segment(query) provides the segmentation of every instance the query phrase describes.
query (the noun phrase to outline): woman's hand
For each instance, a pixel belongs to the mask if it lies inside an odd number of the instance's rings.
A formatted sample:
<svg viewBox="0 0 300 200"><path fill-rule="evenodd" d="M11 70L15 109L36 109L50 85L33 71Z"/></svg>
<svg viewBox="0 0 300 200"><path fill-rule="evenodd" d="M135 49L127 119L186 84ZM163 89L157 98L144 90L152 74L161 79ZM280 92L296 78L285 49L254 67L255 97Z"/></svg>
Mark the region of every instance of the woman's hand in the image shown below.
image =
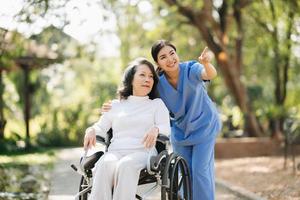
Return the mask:
<svg viewBox="0 0 300 200"><path fill-rule="evenodd" d="M199 62L204 65L210 63L212 60L213 56L209 49L207 48L209 47L205 47L205 48L201 54L198 59Z"/></svg>
<svg viewBox="0 0 300 200"><path fill-rule="evenodd" d="M205 70L202 70L201 74L200 75L203 81L204 80L211 80L217 76L217 72L215 68L211 63L213 56L212 52L207 48L209 47L205 47L205 48L201 54L198 59L201 64L203 65Z"/></svg>
<svg viewBox="0 0 300 200"><path fill-rule="evenodd" d="M110 99L109 101L104 103L101 108L101 114L105 114L103 113L110 111L112 107L112 102Z"/></svg>
<svg viewBox="0 0 300 200"><path fill-rule="evenodd" d="M143 140L143 145L144 143L145 148L149 148L153 147L156 143L157 135L158 137L159 129L156 127L154 127L150 129L146 134Z"/></svg>
<svg viewBox="0 0 300 200"><path fill-rule="evenodd" d="M96 134L94 128L88 127L90 128L87 128L85 132L84 143L84 149L86 150L92 148L94 145L95 147L96 141Z"/></svg>

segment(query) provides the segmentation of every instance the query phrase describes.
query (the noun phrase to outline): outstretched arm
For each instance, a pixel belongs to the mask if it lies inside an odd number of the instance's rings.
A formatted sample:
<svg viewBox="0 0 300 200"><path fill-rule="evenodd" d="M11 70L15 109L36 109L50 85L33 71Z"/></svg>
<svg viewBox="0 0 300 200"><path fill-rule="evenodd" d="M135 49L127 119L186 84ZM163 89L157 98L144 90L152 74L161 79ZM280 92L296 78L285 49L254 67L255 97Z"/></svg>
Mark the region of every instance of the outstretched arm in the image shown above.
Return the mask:
<svg viewBox="0 0 300 200"><path fill-rule="evenodd" d="M211 52L209 51L208 47L205 47L205 48L199 57L198 60L204 67L204 69L201 74L202 81L203 80L211 80L217 76L217 72L215 68L211 63L212 57L213 57Z"/></svg>

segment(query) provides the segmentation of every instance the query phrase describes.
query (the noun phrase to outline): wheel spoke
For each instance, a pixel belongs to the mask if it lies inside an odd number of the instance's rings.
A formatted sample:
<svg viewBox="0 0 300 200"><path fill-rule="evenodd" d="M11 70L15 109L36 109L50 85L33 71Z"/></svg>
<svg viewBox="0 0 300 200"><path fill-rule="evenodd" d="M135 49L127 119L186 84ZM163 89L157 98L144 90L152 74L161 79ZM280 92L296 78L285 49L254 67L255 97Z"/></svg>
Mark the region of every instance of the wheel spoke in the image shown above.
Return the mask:
<svg viewBox="0 0 300 200"><path fill-rule="evenodd" d="M82 176L81 179L79 189L79 193L81 192L83 193L79 196L79 200L88 200L89 195L90 195L91 190L91 186L89 189L89 185L87 180Z"/></svg>
<svg viewBox="0 0 300 200"><path fill-rule="evenodd" d="M182 174L179 178L179 179L178 183L179 182L178 186L179 190L181 188L183 183L183 179Z"/></svg>

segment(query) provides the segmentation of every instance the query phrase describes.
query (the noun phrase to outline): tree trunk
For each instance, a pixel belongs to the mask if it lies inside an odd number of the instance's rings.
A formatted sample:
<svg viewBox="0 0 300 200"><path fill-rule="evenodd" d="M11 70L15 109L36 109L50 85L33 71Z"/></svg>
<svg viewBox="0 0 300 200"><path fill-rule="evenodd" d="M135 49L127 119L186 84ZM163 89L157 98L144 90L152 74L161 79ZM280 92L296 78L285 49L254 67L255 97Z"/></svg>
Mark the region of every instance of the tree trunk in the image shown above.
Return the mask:
<svg viewBox="0 0 300 200"><path fill-rule="evenodd" d="M189 23L197 29L207 44L207 45L213 52L216 58L224 78L225 84L233 96L237 104L243 113L245 121L245 131L248 136L261 136L262 132L260 128L259 123L251 106L245 85L241 82L242 68L242 49L243 41L242 18L242 8L251 2L249 1L236 1L232 4L234 11L234 19L236 23L237 38L229 38L233 41L235 41L235 49L229 52L228 50L232 48L228 45L227 22L229 17L228 10L228 5L227 1L223 1L221 9L217 11L220 18L220 23L216 21L212 15L213 6L212 1L206 0L202 9L197 10L191 6L184 6L179 1L171 0L165 0L165 2L171 6L176 6L179 13L187 18Z"/></svg>
<svg viewBox="0 0 300 200"><path fill-rule="evenodd" d="M4 132L6 123L6 119L4 117L4 105L3 96L4 90L4 86L2 78L3 74L3 70L1 68L0 70L0 140L3 139L4 139Z"/></svg>
<svg viewBox="0 0 300 200"><path fill-rule="evenodd" d="M24 75L24 118L26 129L26 138L25 140L26 144L26 148L30 148L31 145L30 140L30 121L29 123L30 117L30 96L29 81L29 77L30 71L29 66L23 65L22 67Z"/></svg>
<svg viewBox="0 0 300 200"><path fill-rule="evenodd" d="M222 52L221 53L213 52L217 55L217 61L221 70L226 85L229 90L232 94L237 104L241 110L244 116L245 125L244 126L244 130L246 135L251 137L255 137L263 135L259 125L259 124L254 112L251 107L248 96L246 88L242 82L241 82L240 78L235 75L236 71L235 73L233 69L234 64L233 63L229 64L229 60L226 58L228 57L226 53Z"/></svg>
<svg viewBox="0 0 300 200"><path fill-rule="evenodd" d="M284 139L283 132L283 120L282 120L278 118L271 118L269 124L270 122L271 137L276 140L278 141L282 141Z"/></svg>
<svg viewBox="0 0 300 200"><path fill-rule="evenodd" d="M278 24L278 16L276 15L274 3L270 0L270 10L272 15L272 21L274 25L273 29L269 31L271 35L272 39L273 48L274 56L274 77L275 77L274 81L275 87L274 92L275 100L275 104L277 108L283 110L287 94L288 72L290 65L290 59L292 52L291 39L294 21L294 17L295 13L294 9L296 5L296 1L292 1L288 2L288 15L289 19L287 23L287 28L285 34L285 38L282 44L280 41L280 36ZM281 111L281 115L277 115L270 119L271 129L271 137L281 141L284 137L283 124L284 123L286 114ZM281 46L285 46L286 51L281 50Z"/></svg>
<svg viewBox="0 0 300 200"><path fill-rule="evenodd" d="M3 101L4 87L3 79L4 65L3 60L2 60L5 49L5 37L8 31L5 29L1 29L0 36L1 37L0 40L0 140L5 138L4 132L6 123L6 120L4 116L4 99Z"/></svg>

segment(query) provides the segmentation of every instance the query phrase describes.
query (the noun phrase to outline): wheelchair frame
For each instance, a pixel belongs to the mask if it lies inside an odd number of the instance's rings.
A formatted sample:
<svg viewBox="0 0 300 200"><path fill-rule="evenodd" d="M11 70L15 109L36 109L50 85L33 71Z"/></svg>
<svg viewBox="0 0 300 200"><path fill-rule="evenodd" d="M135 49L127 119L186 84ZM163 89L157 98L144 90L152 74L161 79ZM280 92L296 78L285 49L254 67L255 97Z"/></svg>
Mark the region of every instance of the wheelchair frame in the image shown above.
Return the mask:
<svg viewBox="0 0 300 200"><path fill-rule="evenodd" d="M161 187L161 200L176 200L180 199L187 200L192 200L192 194L191 187L190 174L189 169L185 160L180 156L174 153L169 153L167 148L168 146L169 139L166 135L159 134L156 144L156 148L158 152L158 156L153 156L150 158L150 162L148 162L147 167L141 170L138 185L150 184L151 183L157 183L152 187L142 196L136 194L136 199L141 200L145 199L148 195L152 193L157 187ZM87 156L87 150L84 154L80 161L80 170L74 165L70 165L74 170L81 175L79 186L79 191L74 198L77 200L87 200L92 188L92 176L93 178L92 170L95 164L104 153L103 151L99 151L88 157ZM100 143L105 145L105 151L106 153L112 137L112 131L110 130L107 135L105 139L100 136L96 136L96 140Z"/></svg>

